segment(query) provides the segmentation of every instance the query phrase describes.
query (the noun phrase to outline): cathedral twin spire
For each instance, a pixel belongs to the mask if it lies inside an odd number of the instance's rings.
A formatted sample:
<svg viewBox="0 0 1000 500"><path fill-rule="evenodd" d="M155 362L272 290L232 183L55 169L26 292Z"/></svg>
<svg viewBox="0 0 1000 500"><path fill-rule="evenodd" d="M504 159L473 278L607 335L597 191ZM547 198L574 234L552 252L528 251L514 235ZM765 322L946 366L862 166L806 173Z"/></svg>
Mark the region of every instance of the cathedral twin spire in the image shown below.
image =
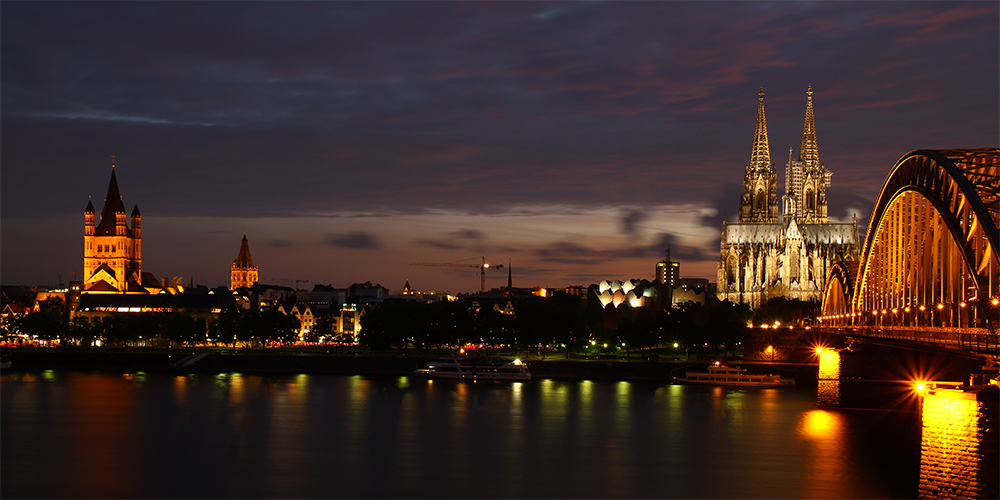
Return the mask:
<svg viewBox="0 0 1000 500"><path fill-rule="evenodd" d="M807 167L816 167L819 163L819 158L812 98L813 91L810 84L807 91L807 105L799 151L799 160Z"/></svg>
<svg viewBox="0 0 1000 500"><path fill-rule="evenodd" d="M794 219L800 223L827 223L826 188L829 176L819 158L812 98L813 91L810 84L807 91L807 104L798 158L793 158L790 148L786 174L786 191L783 201L784 208L782 212L786 221ZM759 94L758 110L750 162L746 166L743 197L740 204L739 223L778 223L778 200L776 194L776 172L770 159L769 144L763 98L765 93L761 87Z"/></svg>
<svg viewBox="0 0 1000 500"><path fill-rule="evenodd" d="M759 100L755 130L754 138L751 155L750 166L755 169L774 169L770 159L769 146L769 142L766 121L764 106L764 92L762 86L759 92Z"/></svg>
<svg viewBox="0 0 1000 500"><path fill-rule="evenodd" d="M745 168L744 190L739 213L739 223L759 223L770 224L778 222L778 204L775 169L770 159L769 146L764 107L764 92L762 87L758 93L759 99L756 126L750 161Z"/></svg>

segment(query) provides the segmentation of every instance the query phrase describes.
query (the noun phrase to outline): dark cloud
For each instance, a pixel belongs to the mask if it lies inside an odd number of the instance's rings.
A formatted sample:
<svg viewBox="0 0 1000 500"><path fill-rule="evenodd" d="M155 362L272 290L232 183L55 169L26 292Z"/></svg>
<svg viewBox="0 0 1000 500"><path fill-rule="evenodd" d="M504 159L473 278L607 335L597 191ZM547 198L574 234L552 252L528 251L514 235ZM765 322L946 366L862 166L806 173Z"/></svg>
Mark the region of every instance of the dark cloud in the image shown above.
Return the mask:
<svg viewBox="0 0 1000 500"><path fill-rule="evenodd" d="M430 240L422 239L424 240L416 240L414 243L416 244L444 250L454 250L460 248L459 246L452 243L448 241Z"/></svg>
<svg viewBox="0 0 1000 500"><path fill-rule="evenodd" d="M675 261L695 262L710 261L719 259L718 241L710 242L703 246L684 245L679 243L679 238L675 235L668 233L660 233L653 244L623 248L612 252L620 257L635 258L646 258L657 261L664 259L668 246L671 259Z"/></svg>
<svg viewBox="0 0 1000 500"><path fill-rule="evenodd" d="M597 250L586 247L577 243L566 241L560 241L552 244L545 248L536 249L533 253L542 262L579 265L595 265L603 263L609 260L608 252L603 250Z"/></svg>
<svg viewBox="0 0 1000 500"><path fill-rule="evenodd" d="M366 232L357 231L330 235L326 238L326 242L334 247L353 249L377 249L382 246L376 236Z"/></svg>
<svg viewBox="0 0 1000 500"><path fill-rule="evenodd" d="M765 8L757 3L708 4L676 3L537 4L338 3L284 4L259 2L245 5L201 3L11 4L2 18L3 164L31 163L58 171L64 165L98 163L113 149L144 169L143 184L160 172L175 172L198 202L170 201L170 212L187 215L290 215L370 203L408 207L447 206L477 211L484 203L502 206L544 200L568 203L596 200L625 205L698 202L721 178L697 173L723 173L738 180L750 147L757 84L765 84L775 160L783 155L783 144L797 144L805 84L815 84L821 149L829 154L861 147L860 158L874 158L871 149L906 152L914 128L947 143L949 137L995 142L998 127L992 117L986 127L967 117L997 107L996 79L958 81L924 70L940 59L959 73L996 74L997 46L980 42L996 36L996 5L977 3L780 4ZM20 186L30 181L5 171L4 213L21 212ZM963 116L936 129L916 115ZM868 160L830 165L847 175L871 166ZM237 182L240 189L209 196L204 189L219 182ZM307 186L275 173L293 171L314 179ZM32 148L40 136L55 148ZM330 184L340 187L337 198L326 197ZM191 175L208 176L192 190ZM672 19L672 30L662 30L662 19ZM54 198L71 200L69 191Z"/></svg>
<svg viewBox="0 0 1000 500"><path fill-rule="evenodd" d="M636 210L629 210L624 213L621 220L622 225L621 232L627 235L633 235L636 231L636 225L647 219L648 215L642 211Z"/></svg>
<svg viewBox="0 0 1000 500"><path fill-rule="evenodd" d="M472 229L463 229L465 230L460 230L449 233L452 237L460 239L473 240L481 240L485 238L485 235L481 231Z"/></svg>
<svg viewBox="0 0 1000 500"><path fill-rule="evenodd" d="M660 251L662 256L669 246L670 260L685 262L716 261L719 259L719 245L717 241L710 242L705 246L697 246L680 244L676 236L668 233L661 233L659 236L659 242L651 249Z"/></svg>
<svg viewBox="0 0 1000 500"><path fill-rule="evenodd" d="M813 85L820 156L835 175L829 195L831 215L845 221L850 211L870 206L893 162L912 149L997 146L1000 99L1000 4L991 2L84 2L5 2L0 20L0 210L4 227L26 227L35 217L78 217L88 197L105 193L111 153L118 154L118 178L127 201L138 200L154 236L156 217L284 218L351 213L503 213L528 207L609 206L627 210L616 230L630 236L644 222L644 209L672 205L709 206L717 211L700 222L720 230L723 216L736 221L744 165L749 158L759 86L764 85L772 157L781 177L788 147L799 145L807 85ZM614 261L616 253L564 245L547 246L536 255L569 274L574 266ZM466 230L420 237L419 245L448 250L488 239ZM333 235L325 241L339 248L384 249L390 239L362 232ZM4 237L4 277L21 268L44 269L46 262L31 264L8 250L24 242ZM705 261L718 249L679 249L675 252ZM653 246L618 251L658 258L664 249ZM70 248L75 232L52 244Z"/></svg>
<svg viewBox="0 0 1000 500"><path fill-rule="evenodd" d="M542 248L534 250L533 254L542 262L593 266L625 259L648 259L653 262L663 259L669 245L671 259L676 261L697 262L714 261L718 259L718 242L711 242L703 246L681 244L675 235L661 232L655 242L649 245L633 246L624 246L619 248L601 249L592 248L572 241L559 241Z"/></svg>
<svg viewBox="0 0 1000 500"><path fill-rule="evenodd" d="M455 250L464 247L460 244L455 242L455 240L477 241L485 240L485 236L481 231L473 229L463 229L450 232L438 239L422 239L415 241L416 244L446 250Z"/></svg>
<svg viewBox="0 0 1000 500"><path fill-rule="evenodd" d="M743 191L742 185L734 182L724 182L716 188L709 199L710 205L716 213L702 217L701 224L706 227L715 228L721 228L723 219L733 222L738 221L739 211L739 206Z"/></svg>

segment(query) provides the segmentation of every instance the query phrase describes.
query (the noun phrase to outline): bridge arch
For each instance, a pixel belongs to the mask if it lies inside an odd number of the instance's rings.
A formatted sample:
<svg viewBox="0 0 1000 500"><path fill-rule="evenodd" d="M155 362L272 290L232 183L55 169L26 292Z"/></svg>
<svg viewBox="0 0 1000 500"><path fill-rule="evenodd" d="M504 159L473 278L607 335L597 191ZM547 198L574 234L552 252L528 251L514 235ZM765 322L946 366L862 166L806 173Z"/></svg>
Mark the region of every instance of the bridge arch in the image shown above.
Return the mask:
<svg viewBox="0 0 1000 500"><path fill-rule="evenodd" d="M917 150L904 155L891 170L876 201L860 261L853 272L847 262L835 267L824 294L823 317L829 324L867 326L913 326L959 328L987 327L993 333L1000 310L1000 232L1000 149L991 148L959 150Z"/></svg>

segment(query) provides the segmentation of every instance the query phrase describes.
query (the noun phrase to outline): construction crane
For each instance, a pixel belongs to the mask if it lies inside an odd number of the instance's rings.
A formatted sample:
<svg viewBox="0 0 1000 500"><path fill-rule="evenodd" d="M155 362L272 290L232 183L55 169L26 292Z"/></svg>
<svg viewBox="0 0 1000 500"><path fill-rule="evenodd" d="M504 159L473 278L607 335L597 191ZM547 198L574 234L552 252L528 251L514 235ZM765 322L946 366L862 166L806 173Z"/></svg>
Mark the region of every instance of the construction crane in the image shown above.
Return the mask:
<svg viewBox="0 0 1000 500"><path fill-rule="evenodd" d="M278 281L295 282L295 289L297 293L299 290L299 283L308 283L310 280L293 279L281 278L270 278L266 281Z"/></svg>
<svg viewBox="0 0 1000 500"><path fill-rule="evenodd" d="M466 259L463 261L459 261L444 263L420 262L412 262L408 265L415 266L446 267L464 267L479 268L481 276L481 292L485 292L485 282L486 270L491 267L499 269L505 267L501 264L495 265L490 264L485 260L485 256L481 256L481 263L477 264L464 263L467 261L473 259Z"/></svg>

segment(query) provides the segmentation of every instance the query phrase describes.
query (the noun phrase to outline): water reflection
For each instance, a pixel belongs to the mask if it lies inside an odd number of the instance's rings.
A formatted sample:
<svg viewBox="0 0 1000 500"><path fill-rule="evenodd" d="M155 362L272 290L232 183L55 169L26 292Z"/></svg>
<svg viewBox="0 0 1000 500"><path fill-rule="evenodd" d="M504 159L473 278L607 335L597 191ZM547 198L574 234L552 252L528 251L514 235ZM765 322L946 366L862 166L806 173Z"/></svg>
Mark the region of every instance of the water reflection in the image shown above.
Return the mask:
<svg viewBox="0 0 1000 500"><path fill-rule="evenodd" d="M977 399L977 393L946 389L938 389L924 394L922 405L922 427L919 493L920 498L988 498L997 495L996 442L996 421L992 430L988 428L989 417L987 405ZM988 449L986 438L992 431L992 450ZM987 457L988 452L993 454L992 468Z"/></svg>
<svg viewBox="0 0 1000 500"><path fill-rule="evenodd" d="M816 409L802 414L797 429L797 434L809 442L808 475L808 492L802 496L812 498L824 498L828 496L826 492L836 489L837 485L848 473L844 459L847 455L844 448L845 436L845 423L843 415L828 410Z"/></svg>
<svg viewBox="0 0 1000 500"><path fill-rule="evenodd" d="M241 497L438 498L699 497L703 498L910 497L916 495L916 474L902 476L912 487L903 486L898 471L882 469L885 450L910 456L916 470L920 450L907 448L895 424L865 415L860 419L818 409L809 391L739 390L626 382L538 380L522 383L480 383L308 375L267 377L242 374L174 376L149 373L143 382L114 375L57 372L47 381L38 376L2 376L0 393L3 445L0 449L5 497Z"/></svg>

